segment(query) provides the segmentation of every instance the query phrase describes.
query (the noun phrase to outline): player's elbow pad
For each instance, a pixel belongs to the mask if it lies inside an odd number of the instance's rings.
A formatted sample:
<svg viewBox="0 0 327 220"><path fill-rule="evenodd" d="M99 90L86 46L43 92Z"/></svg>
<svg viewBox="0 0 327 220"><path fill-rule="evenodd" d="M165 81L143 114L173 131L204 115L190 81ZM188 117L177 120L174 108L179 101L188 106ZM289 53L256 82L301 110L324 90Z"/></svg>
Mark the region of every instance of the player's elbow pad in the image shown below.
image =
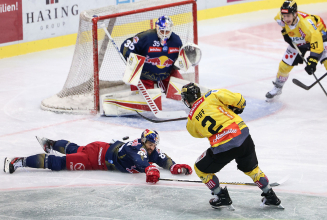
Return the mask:
<svg viewBox="0 0 327 220"><path fill-rule="evenodd" d="M286 31L284 28L282 31L283 37L286 43L287 42L293 49L294 47L292 43L292 40L286 32Z"/></svg>

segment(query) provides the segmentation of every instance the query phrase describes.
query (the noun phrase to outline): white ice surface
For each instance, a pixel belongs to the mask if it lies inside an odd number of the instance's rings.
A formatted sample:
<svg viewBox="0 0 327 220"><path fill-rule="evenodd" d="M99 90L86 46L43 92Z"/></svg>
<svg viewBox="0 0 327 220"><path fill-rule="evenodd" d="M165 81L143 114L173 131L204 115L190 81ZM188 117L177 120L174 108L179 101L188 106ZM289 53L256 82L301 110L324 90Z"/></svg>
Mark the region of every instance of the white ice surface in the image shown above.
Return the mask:
<svg viewBox="0 0 327 220"><path fill-rule="evenodd" d="M314 82L314 77L307 74L304 70L304 64L293 69L278 101L270 104L265 102L265 93L272 89L279 63L287 46L280 33L280 29L273 19L278 10L267 10L197 22L199 26L199 44L203 52L203 57L200 63L200 84L210 88L225 88L241 93L249 102L242 116L249 127L255 144L260 167L272 183L289 175L288 181L274 189L286 208L283 213L258 211L257 207L260 201L260 190L255 187L239 186L228 186L236 211L231 214L226 210L219 212L210 208L208 201L211 197L209 190L202 183L177 183L161 181L154 185L145 184L145 174L130 175L114 172L95 171L75 172L54 172L46 170L20 169L11 175L0 172L0 219L50 219L186 219L214 218L323 219L326 213L327 181L327 137L326 133L327 115L327 98L318 84L308 91L293 84L291 79L295 78L308 85ZM192 166L199 155L209 147L207 139L193 139L185 129L185 121L159 124L153 124L136 117L109 118L97 116L57 114L40 110L40 101L59 92L63 86L70 68L74 46L62 48L24 55L0 60L0 122L0 162L6 157L27 156L43 152L34 136L44 136L55 140L64 139L83 145L95 141L110 141L127 135L132 139L138 138L144 128L153 128L159 131L161 138L160 148L178 163L186 163ZM217 175L221 181L236 182L251 182L250 178L235 168L237 163L231 162ZM301 6L301 10L314 14L320 14L327 22L327 2ZM99 202L111 206L101 211L91 205L83 203L84 199L92 201L95 197L90 198L90 193L95 191L103 196ZM194 172L191 176L173 176L167 171L161 170L161 177L200 180ZM165 100L167 108L186 109L182 104ZM327 71L319 63L316 74L320 76ZM322 81L322 85L327 88L327 79ZM150 213L154 205L157 213ZM117 205L123 209L109 208ZM38 212L45 205L48 209ZM312 218L305 214L312 213Z"/></svg>

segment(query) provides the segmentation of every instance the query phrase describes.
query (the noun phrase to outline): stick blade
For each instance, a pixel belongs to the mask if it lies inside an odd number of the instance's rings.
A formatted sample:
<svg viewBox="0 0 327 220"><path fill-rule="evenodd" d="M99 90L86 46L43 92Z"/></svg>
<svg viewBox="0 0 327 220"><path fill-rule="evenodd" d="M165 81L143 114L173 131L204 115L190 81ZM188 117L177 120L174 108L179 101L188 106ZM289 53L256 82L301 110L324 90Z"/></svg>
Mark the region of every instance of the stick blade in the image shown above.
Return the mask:
<svg viewBox="0 0 327 220"><path fill-rule="evenodd" d="M307 86L303 84L303 83L296 79L292 79L292 82L296 85L306 90L307 90L311 89Z"/></svg>

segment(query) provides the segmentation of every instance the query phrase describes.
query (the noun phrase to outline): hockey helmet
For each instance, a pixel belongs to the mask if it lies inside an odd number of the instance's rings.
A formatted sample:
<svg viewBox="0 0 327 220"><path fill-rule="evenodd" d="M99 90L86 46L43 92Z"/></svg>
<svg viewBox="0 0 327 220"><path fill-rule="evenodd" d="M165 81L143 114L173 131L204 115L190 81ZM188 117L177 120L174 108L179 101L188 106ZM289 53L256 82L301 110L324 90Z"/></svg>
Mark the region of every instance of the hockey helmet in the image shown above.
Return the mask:
<svg viewBox="0 0 327 220"><path fill-rule="evenodd" d="M200 89L197 85L193 83L188 83L190 84L187 84L182 87L182 91L181 94L182 100L187 107L189 108L193 107L190 104L190 103L195 101L201 97L201 93Z"/></svg>
<svg viewBox="0 0 327 220"><path fill-rule="evenodd" d="M156 22L156 26L157 34L160 40L161 45L164 46L166 45L166 41L170 38L172 31L173 23L170 17L166 16L160 16Z"/></svg>
<svg viewBox="0 0 327 220"><path fill-rule="evenodd" d="M297 3L293 0L286 0L281 7L281 14L288 14L292 13L292 14L297 12Z"/></svg>
<svg viewBox="0 0 327 220"><path fill-rule="evenodd" d="M149 141L157 145L159 144L160 138L158 132L154 130L146 129L142 132L141 138L141 142L144 144L147 142L145 141Z"/></svg>

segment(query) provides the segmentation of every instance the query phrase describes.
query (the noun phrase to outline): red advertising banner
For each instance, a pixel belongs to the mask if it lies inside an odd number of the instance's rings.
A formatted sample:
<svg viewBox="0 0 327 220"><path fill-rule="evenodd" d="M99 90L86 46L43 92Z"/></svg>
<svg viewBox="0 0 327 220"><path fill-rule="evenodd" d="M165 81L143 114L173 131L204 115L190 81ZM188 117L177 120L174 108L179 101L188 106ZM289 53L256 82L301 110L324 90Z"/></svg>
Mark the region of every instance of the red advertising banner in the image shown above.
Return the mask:
<svg viewBox="0 0 327 220"><path fill-rule="evenodd" d="M11 42L24 39L23 38L23 34L22 7L22 0L0 0L0 28L1 32L0 37L0 44L3 43Z"/></svg>

